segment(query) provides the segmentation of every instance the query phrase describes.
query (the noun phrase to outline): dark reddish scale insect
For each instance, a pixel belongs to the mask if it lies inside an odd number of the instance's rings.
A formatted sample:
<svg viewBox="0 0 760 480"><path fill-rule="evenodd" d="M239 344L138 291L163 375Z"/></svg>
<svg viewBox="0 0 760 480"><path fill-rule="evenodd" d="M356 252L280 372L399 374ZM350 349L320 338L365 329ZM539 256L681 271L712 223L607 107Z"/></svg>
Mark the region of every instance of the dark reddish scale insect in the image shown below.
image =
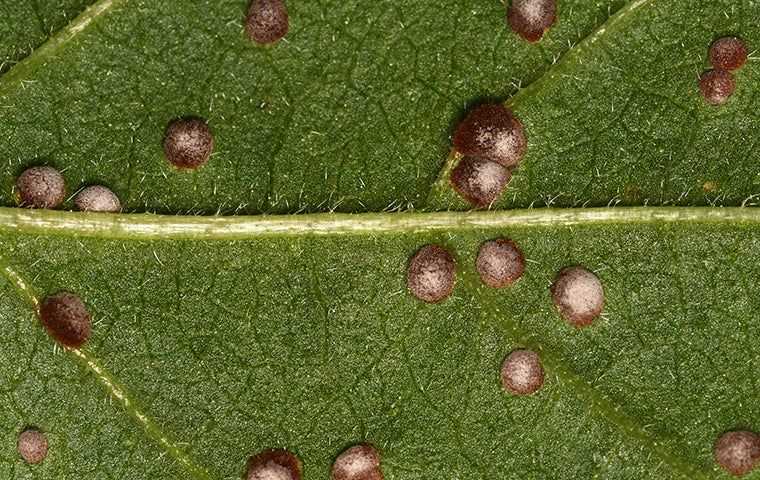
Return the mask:
<svg viewBox="0 0 760 480"><path fill-rule="evenodd" d="M751 472L760 461L760 436L751 431L734 431L725 433L719 437L714 446L713 452L716 463L727 472L735 476L742 476Z"/></svg>
<svg viewBox="0 0 760 480"><path fill-rule="evenodd" d="M381 468L381 461L379 453L374 446L367 444L360 444L351 447L340 454L336 459L333 464L331 472L331 480L383 480L383 474Z"/></svg>
<svg viewBox="0 0 760 480"><path fill-rule="evenodd" d="M283 449L264 450L248 460L247 467L246 480L301 480L302 476L302 462L295 454Z"/></svg>
<svg viewBox="0 0 760 480"><path fill-rule="evenodd" d="M464 157L454 169L451 174L450 181L454 189L465 199L473 205L482 208L487 208L502 194L511 177L510 171L499 163L488 160L471 157Z"/></svg>
<svg viewBox="0 0 760 480"><path fill-rule="evenodd" d="M521 349L513 351L507 356L502 365L501 374L502 387L507 391L515 395L529 395L534 393L540 389L544 383L545 373L539 356L535 351Z"/></svg>
<svg viewBox="0 0 760 480"><path fill-rule="evenodd" d="M575 266L562 269L558 274L551 288L553 300L563 318L572 325L578 328L588 326L601 314L605 298L602 284L598 277L592 272L583 267Z"/></svg>
<svg viewBox="0 0 760 480"><path fill-rule="evenodd" d="M715 105L723 105L732 96L736 88L736 83L732 73L724 70L711 70L702 74L700 78L699 85L700 90L703 97L708 104Z"/></svg>
<svg viewBox="0 0 760 480"><path fill-rule="evenodd" d="M717 40L712 44L709 50L709 57L711 65L716 69L731 71L739 69L746 63L748 56L748 51L744 41L735 37L725 37Z"/></svg>
<svg viewBox="0 0 760 480"><path fill-rule="evenodd" d="M63 176L54 168L47 166L37 166L26 169L16 180L16 191L19 204L24 207L33 208L55 208L60 206L63 202L65 198L65 182Z"/></svg>
<svg viewBox="0 0 760 480"><path fill-rule="evenodd" d="M91 333L91 316L80 297L72 293L63 291L47 297L42 302L39 313L41 321L50 335L63 345L72 348L79 348L87 341Z"/></svg>
<svg viewBox="0 0 760 480"><path fill-rule="evenodd" d="M407 273L407 287L416 298L428 303L439 303L449 297L453 291L456 279L456 263L449 251L437 245L428 245L420 249L410 260Z"/></svg>
<svg viewBox="0 0 760 480"><path fill-rule="evenodd" d="M477 107L469 113L456 129L453 140L454 148L464 156L470 156L494 161L506 167L510 167L518 164L524 155L527 145L524 129L520 121L503 104L485 104Z"/></svg>
<svg viewBox="0 0 760 480"><path fill-rule="evenodd" d="M31 464L39 464L47 457L48 451L48 442L44 433L34 428L29 428L20 434L17 441L17 451L26 463Z"/></svg>
<svg viewBox="0 0 760 480"><path fill-rule="evenodd" d="M172 121L167 127L164 138L163 147L166 158L174 166L181 169L196 169L207 163L214 147L214 141L213 136L205 120L195 117L188 117Z"/></svg>
<svg viewBox="0 0 760 480"><path fill-rule="evenodd" d="M271 44L276 42L283 38L288 32L289 28L289 19L287 9L283 0L252 0L246 17L245 26L246 35L252 40L260 44Z"/></svg>
<svg viewBox="0 0 760 480"><path fill-rule="evenodd" d="M548 29L556 22L557 4L556 0L512 0L507 15L507 20L512 30L526 40L530 42L536 42L540 40Z"/></svg>
<svg viewBox="0 0 760 480"><path fill-rule="evenodd" d="M476 263L476 268L483 283L493 288L502 288L511 285L521 277L525 270L525 259L523 253L513 241L508 239L499 239L486 242L480 247Z"/></svg>

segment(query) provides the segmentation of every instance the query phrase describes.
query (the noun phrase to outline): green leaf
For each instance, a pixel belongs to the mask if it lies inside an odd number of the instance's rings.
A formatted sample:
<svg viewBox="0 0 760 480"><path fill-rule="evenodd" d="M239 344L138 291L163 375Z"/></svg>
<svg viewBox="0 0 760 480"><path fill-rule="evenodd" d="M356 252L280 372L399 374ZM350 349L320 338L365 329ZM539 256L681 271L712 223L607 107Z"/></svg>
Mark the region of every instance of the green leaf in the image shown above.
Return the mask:
<svg viewBox="0 0 760 480"><path fill-rule="evenodd" d="M741 36L751 47L760 41L759 6L751 2L701 0L679 1L638 0L631 2L595 32L583 40L543 76L507 101L525 126L529 142L527 154L497 207L555 206L562 207L622 205L740 205L753 199L760 189L755 159L758 153L756 133L760 128L758 97L754 94L760 69L754 60L736 74L737 91L727 104L719 108L706 104L698 90L698 76L709 67L706 50L715 39L727 35ZM463 208L465 204L452 193L448 183L448 172L457 159L451 156L432 194L431 206Z"/></svg>
<svg viewBox="0 0 760 480"><path fill-rule="evenodd" d="M756 194L756 61L737 72L738 90L727 106L705 107L695 85L713 38L733 33L759 45L758 4L725 0L560 1L559 21L538 44L528 45L508 30L498 1L289 2L291 30L284 41L268 49L251 44L242 33L245 0L152 2L133 0L99 0L0 78L2 181L0 204L14 206L13 179L30 164L51 164L64 172L71 193L89 183L105 183L119 195L130 214L108 215L0 208L0 320L5 327L0 360L0 478L240 479L248 456L268 447L289 448L304 461L306 479L327 478L333 458L348 445L367 440L381 448L385 478L668 479L726 478L712 460L712 445L720 433L737 428L760 430L756 365L760 214L752 208L702 208L702 204L751 205ZM454 213L466 206L449 189L447 174L458 159L450 151L450 132L471 105L493 99L506 100L527 127L530 148L500 204L517 210ZM560 319L548 289L559 268L580 263L597 272L606 289L605 314L590 328L575 330ZM441 305L422 305L405 290L407 260L421 245L445 244L458 259L455 295ZM35 318L40 299L63 288L78 293L94 315L94 335L81 350L60 349ZM217 148L209 164L193 173L170 169L161 152L162 131L171 119L190 114L208 118ZM513 237L529 258L525 277L506 291L484 288L473 267L479 244L501 236ZM548 375L545 387L533 397L510 397L499 386L499 364L510 351L524 346L539 351ZM38 466L25 465L16 452L17 434L33 425L47 433L51 455ZM677 207L532 210L532 206L618 205L681 205ZM250 216L166 216L145 214L334 212L354 213ZM378 213L412 207L429 213ZM18 24L18 31L34 39L36 30Z"/></svg>
<svg viewBox="0 0 760 480"><path fill-rule="evenodd" d="M0 10L3 20L0 24L0 72L5 72L16 63L24 58L45 41L55 32L62 28L91 2L87 0L31 0L18 2L8 1L0 4Z"/></svg>
<svg viewBox="0 0 760 480"><path fill-rule="evenodd" d="M540 45L528 46L506 28L504 6L495 1L475 2L418 0L393 4L366 1L296 2L290 5L291 32L276 48L258 48L242 35L245 0L205 2L184 0L167 3L130 0L101 0L67 29L0 81L0 104L3 108L0 155L4 159L0 203L13 206L12 179L29 164L48 163L65 170L71 190L91 182L106 183L117 193L128 210L165 212L241 213L339 210L349 211L422 206L448 150L450 127L468 103L482 97L506 97L520 84L528 84L541 75L572 44L589 33L623 2L617 0L564 2L568 12ZM208 118L216 138L216 152L207 167L193 174L179 175L163 160L160 144L168 121L190 113Z"/></svg>
<svg viewBox="0 0 760 480"><path fill-rule="evenodd" d="M455 478L687 478L717 478L710 454L713 441L725 429L757 426L757 321L758 212L746 209L709 210L696 208L417 214L321 215L278 218L186 219L1 211L6 282L1 311L10 334L3 337L4 361L0 372L7 386L2 417L9 433L26 424L41 425L54 439L45 472L56 479L100 461L100 473L115 470L124 478L239 478L247 455L272 446L288 447L304 459L306 478L326 478L333 457L348 444L366 439L380 446L387 478L436 478L442 471ZM32 299L63 288L80 293L94 313L96 331L84 351L58 352L34 319ZM605 285L605 316L589 329L575 330L562 321L551 303L548 286L559 268L578 262L596 271ZM433 242L448 246L456 255L460 273L454 296L442 305L424 305L405 292L406 261L419 246ZM473 262L480 241L502 235L516 239L529 261L525 277L509 290L493 290L481 286ZM513 397L500 390L499 363L510 350L525 346L539 350L547 371L547 385L534 397ZM1 447L4 468L23 476L10 434ZM140 426L157 445L136 438Z"/></svg>

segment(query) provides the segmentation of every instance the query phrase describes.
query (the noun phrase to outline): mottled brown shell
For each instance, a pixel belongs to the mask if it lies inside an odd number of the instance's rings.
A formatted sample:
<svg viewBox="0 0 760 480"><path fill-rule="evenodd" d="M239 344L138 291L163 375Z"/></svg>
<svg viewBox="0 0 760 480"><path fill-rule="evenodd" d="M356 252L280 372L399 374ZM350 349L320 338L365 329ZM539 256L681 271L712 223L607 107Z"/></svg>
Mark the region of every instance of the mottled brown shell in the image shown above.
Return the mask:
<svg viewBox="0 0 760 480"><path fill-rule="evenodd" d="M440 303L450 296L453 291L456 279L456 263L450 252L441 246L435 245L428 245L420 249L410 260L407 273L407 286L410 292L417 298L428 303Z"/></svg>
<svg viewBox="0 0 760 480"><path fill-rule="evenodd" d="M732 96L736 89L736 83L734 77L730 72L723 70L711 70L702 74L699 81L700 92L707 103L711 105L723 105Z"/></svg>
<svg viewBox="0 0 760 480"><path fill-rule="evenodd" d="M512 0L507 15L507 20L512 30L526 40L530 42L536 42L540 40L548 29L556 22L557 4L556 0Z"/></svg>
<svg viewBox="0 0 760 480"><path fill-rule="evenodd" d="M17 451L26 463L31 464L39 464L47 457L49 445L46 436L43 432L33 428L31 428L22 432L19 436L17 442Z"/></svg>
<svg viewBox="0 0 760 480"><path fill-rule="evenodd" d="M582 266L573 266L562 269L557 275L551 288L552 298L557 308L564 319L572 325L579 328L591 325L596 318L601 314L605 300L603 287L599 278L592 272Z"/></svg>
<svg viewBox="0 0 760 480"><path fill-rule="evenodd" d="M26 169L16 180L16 191L20 206L31 208L57 208L64 202L65 196L65 182L63 176L54 168L47 166L37 166Z"/></svg>
<svg viewBox="0 0 760 480"><path fill-rule="evenodd" d="M454 148L463 155L494 161L506 167L510 167L518 164L524 155L527 147L527 142L523 126L519 120L503 104L484 104L475 108L460 122L454 134L453 140Z"/></svg>
<svg viewBox="0 0 760 480"><path fill-rule="evenodd" d="M271 44L276 42L283 38L289 31L289 18L286 6L284 0L252 0L247 13L245 24L245 30L247 35L251 40L261 44Z"/></svg>
<svg viewBox="0 0 760 480"><path fill-rule="evenodd" d="M39 313L41 321L50 335L63 345L72 348L79 348L88 340L91 334L91 316L80 297L72 293L63 291L47 297L42 302Z"/></svg>
<svg viewBox="0 0 760 480"><path fill-rule="evenodd" d="M481 208L487 208L500 197L511 178L511 172L500 164L489 160L470 157L464 157L453 170L450 177L451 184L457 193L473 206Z"/></svg>
<svg viewBox="0 0 760 480"><path fill-rule="evenodd" d="M724 37L715 41L711 46L709 50L709 57L711 65L716 69L731 71L739 69L746 63L748 56L748 50L744 41L735 37Z"/></svg>
<svg viewBox="0 0 760 480"><path fill-rule="evenodd" d="M369 444L363 443L349 448L342 452L334 461L331 472L331 480L383 480L380 455L376 448Z"/></svg>
<svg viewBox="0 0 760 480"><path fill-rule="evenodd" d="M506 357L502 365L501 374L502 387L507 391L515 395L529 395L534 393L540 389L544 384L545 378L545 373L539 356L535 351L520 349L512 352Z"/></svg>
<svg viewBox="0 0 760 480"><path fill-rule="evenodd" d="M205 120L195 117L188 117L171 121L166 130L163 143L163 147L166 158L174 166L181 169L196 169L207 163L214 148L214 139L211 131Z"/></svg>
<svg viewBox="0 0 760 480"><path fill-rule="evenodd" d="M301 480L302 476L302 462L295 454L283 449L269 449L261 452L249 458L247 465L246 480Z"/></svg>
<svg viewBox="0 0 760 480"><path fill-rule="evenodd" d="M490 241L481 245L476 262L476 268L483 283L492 288L502 288L511 285L521 277L525 270L525 259L523 254L519 247L510 239L499 239Z"/></svg>
<svg viewBox="0 0 760 480"><path fill-rule="evenodd" d="M753 470L760 460L760 437L753 432L747 431L731 431L723 434L719 437L714 446L713 452L716 463L726 471L735 476L741 476L746 474Z"/></svg>

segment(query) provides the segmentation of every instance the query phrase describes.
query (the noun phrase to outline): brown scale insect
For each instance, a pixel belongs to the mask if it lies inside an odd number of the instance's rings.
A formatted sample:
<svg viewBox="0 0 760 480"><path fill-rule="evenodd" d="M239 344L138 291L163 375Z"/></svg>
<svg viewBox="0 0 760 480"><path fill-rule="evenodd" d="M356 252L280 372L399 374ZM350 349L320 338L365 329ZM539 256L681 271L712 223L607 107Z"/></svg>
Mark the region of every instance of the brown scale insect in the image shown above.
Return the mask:
<svg viewBox="0 0 760 480"><path fill-rule="evenodd" d="M34 208L57 208L64 202L65 196L65 182L63 177L58 170L48 166L36 166L27 169L16 179L16 191L19 204L23 207Z"/></svg>
<svg viewBox="0 0 760 480"><path fill-rule="evenodd" d="M712 66L716 69L730 71L736 70L740 68L746 63L748 56L748 50L744 41L735 37L724 37L717 40L710 46L709 53L709 59Z"/></svg>
<svg viewBox="0 0 760 480"><path fill-rule="evenodd" d="M546 32L556 22L557 4L556 0L512 0L507 15L507 21L513 31L529 42L536 42L540 40Z"/></svg>
<svg viewBox="0 0 760 480"><path fill-rule="evenodd" d="M456 279L456 263L450 252L441 246L435 245L428 245L421 248L410 260L407 273L407 286L410 292L417 298L428 303L440 303L450 296L453 291Z"/></svg>
<svg viewBox="0 0 760 480"><path fill-rule="evenodd" d="M214 148L214 138L205 120L195 117L187 117L171 121L166 130L163 143L163 147L166 158L171 164L180 169L191 170L196 169L207 163Z"/></svg>
<svg viewBox="0 0 760 480"><path fill-rule="evenodd" d="M66 347L79 348L88 340L91 334L91 316L86 307L78 295L63 291L45 298L40 305L39 315L42 323L53 338Z"/></svg>
<svg viewBox="0 0 760 480"><path fill-rule="evenodd" d="M381 461L380 454L374 446L366 443L362 443L351 447L342 452L334 461L331 472L331 480L383 480L383 474L381 468Z"/></svg>
<svg viewBox="0 0 760 480"><path fill-rule="evenodd" d="M487 208L500 197L512 177L509 170L500 164L489 160L470 157L464 157L454 169L451 174L450 179L453 188L466 200L473 205L480 208Z"/></svg>
<svg viewBox="0 0 760 480"><path fill-rule="evenodd" d="M248 10L245 22L245 31L249 39L260 44L271 44L276 42L283 38L288 32L289 28L289 19L286 6L284 0L252 0Z"/></svg>
<svg viewBox="0 0 760 480"><path fill-rule="evenodd" d="M511 167L517 165L524 155L527 145L524 129L520 121L503 104L483 104L472 110L458 126L454 134L453 140L454 148L463 155L490 160L498 163L506 167Z"/></svg>
<svg viewBox="0 0 760 480"><path fill-rule="evenodd" d="M502 288L511 285L521 277L525 270L525 259L523 254L519 247L511 240L507 239L498 239L486 242L480 247L476 262L476 268L483 283L492 288Z"/></svg>
<svg viewBox="0 0 760 480"><path fill-rule="evenodd" d="M531 350L520 349L512 352L507 356L502 365L501 374L502 387L507 391L515 395L529 395L535 393L544 385L545 373L539 355L535 352Z"/></svg>
<svg viewBox="0 0 760 480"><path fill-rule="evenodd" d="M261 452L250 458L247 463L246 480L301 480L303 467L301 461L295 454L283 449L269 449Z"/></svg>

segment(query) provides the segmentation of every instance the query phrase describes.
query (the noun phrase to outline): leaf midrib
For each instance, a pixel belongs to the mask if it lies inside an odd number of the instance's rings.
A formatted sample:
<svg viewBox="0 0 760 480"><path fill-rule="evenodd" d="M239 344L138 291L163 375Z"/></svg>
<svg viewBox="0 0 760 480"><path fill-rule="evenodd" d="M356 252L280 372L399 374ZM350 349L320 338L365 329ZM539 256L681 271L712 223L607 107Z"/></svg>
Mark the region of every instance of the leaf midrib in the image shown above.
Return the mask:
<svg viewBox="0 0 760 480"><path fill-rule="evenodd" d="M229 226L245 227L249 238L276 235L330 234L339 235L351 232L378 233L421 232L433 229L457 229L512 226L585 225L612 223L647 223L658 222L687 223L691 222L760 223L760 210L750 208L668 207L613 208L476 212L349 214L327 214L245 217L192 217L186 220L180 217L151 215L117 215L0 208L0 232L11 230L22 233L61 233L119 239L119 228L130 225L129 220L140 221L139 238L177 239L186 238L188 225L214 239L229 239ZM706 473L657 442L635 419L626 414L620 406L594 389L592 385L567 368L561 358L531 337L516 324L508 320L505 325L512 340L541 352L547 368L568 384L577 396L589 404L590 409L613 424L628 437L653 453L674 473L684 478L705 478ZM147 437L180 463L194 480L210 480L208 470L197 463L157 423L138 408L134 399L115 377L104 369L96 358L85 349L68 351L78 364L89 370L110 395L117 399L128 416L141 426ZM39 301L34 289L0 257L0 272L36 315ZM359 229L349 230L352 223ZM493 317L499 317L498 312L492 311Z"/></svg>
<svg viewBox="0 0 760 480"><path fill-rule="evenodd" d="M364 213L360 214L330 213L287 215L225 216L183 216L144 214L111 214L27 209L0 207L0 232L124 240L236 240L307 235L331 236L344 235L414 233L494 228L521 228L618 224L678 224L701 223L734 224L760 224L760 209L749 207L671 207L615 207L550 209L521 209L490 211Z"/></svg>

